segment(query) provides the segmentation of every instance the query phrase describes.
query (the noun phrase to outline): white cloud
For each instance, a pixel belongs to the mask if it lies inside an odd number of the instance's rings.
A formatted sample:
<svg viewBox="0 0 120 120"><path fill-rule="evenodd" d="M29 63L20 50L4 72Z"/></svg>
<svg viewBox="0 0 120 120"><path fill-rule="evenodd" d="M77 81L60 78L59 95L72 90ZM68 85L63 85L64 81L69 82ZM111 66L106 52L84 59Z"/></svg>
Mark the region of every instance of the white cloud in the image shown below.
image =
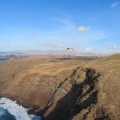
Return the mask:
<svg viewBox="0 0 120 120"><path fill-rule="evenodd" d="M88 47L84 49L86 50L85 51L89 52L93 50L89 47Z"/></svg>
<svg viewBox="0 0 120 120"><path fill-rule="evenodd" d="M120 52L120 45L119 44L115 44L111 43L108 45L110 45L108 49L106 47L106 52L109 53L116 53Z"/></svg>
<svg viewBox="0 0 120 120"><path fill-rule="evenodd" d="M111 4L111 7L114 8L120 5L120 2L115 2Z"/></svg>
<svg viewBox="0 0 120 120"><path fill-rule="evenodd" d="M78 27L78 32L84 32L90 29L90 27L89 27L82 26Z"/></svg>
<svg viewBox="0 0 120 120"><path fill-rule="evenodd" d="M113 46L113 50L120 50L120 45L114 44Z"/></svg>

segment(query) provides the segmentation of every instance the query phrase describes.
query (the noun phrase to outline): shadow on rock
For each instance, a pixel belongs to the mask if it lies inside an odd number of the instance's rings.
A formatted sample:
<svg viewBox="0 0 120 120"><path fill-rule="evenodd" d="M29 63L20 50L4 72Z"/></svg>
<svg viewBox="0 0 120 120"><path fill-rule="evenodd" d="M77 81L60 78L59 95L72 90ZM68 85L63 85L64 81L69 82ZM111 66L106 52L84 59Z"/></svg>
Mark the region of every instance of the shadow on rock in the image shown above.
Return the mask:
<svg viewBox="0 0 120 120"><path fill-rule="evenodd" d="M96 73L96 71L92 69L87 69L83 72L86 72L86 76L85 80L81 83L80 84L76 84L76 81L74 81L74 85L73 83L71 90L65 95L67 96L65 96L58 101L54 109L46 116L45 115L45 120L70 120L76 115L82 111L84 109L88 108L90 109L92 105L97 103L97 96L98 92L95 86L96 86L96 81L97 83L99 76L100 78L100 74ZM45 106L47 107L43 110L38 112L37 115L42 114L40 113L44 114L44 112L52 106L52 105L50 106ZM86 119L88 114L90 113L88 112L87 112L82 116L84 116L83 119L84 120ZM83 90L85 87L86 86L90 86L84 91Z"/></svg>

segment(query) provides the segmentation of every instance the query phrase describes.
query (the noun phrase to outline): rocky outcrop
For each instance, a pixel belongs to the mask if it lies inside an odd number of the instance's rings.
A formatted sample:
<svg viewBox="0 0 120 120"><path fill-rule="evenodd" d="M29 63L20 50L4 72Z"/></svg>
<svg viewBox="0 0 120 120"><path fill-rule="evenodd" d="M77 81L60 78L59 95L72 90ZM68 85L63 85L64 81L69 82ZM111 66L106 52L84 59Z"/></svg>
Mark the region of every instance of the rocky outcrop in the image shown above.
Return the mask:
<svg viewBox="0 0 120 120"><path fill-rule="evenodd" d="M101 109L97 107L99 89L97 89L97 84L100 79L100 74L98 73L93 69L87 68L89 69L84 69L80 67L74 70L74 71L69 77L59 84L58 88L59 87L63 86L64 89L65 84L71 84L71 87L67 94L62 97L57 101L56 102L56 98L58 95L57 93L53 94L52 98L50 98L49 102L46 107L42 110L39 111L35 114L40 115L44 115L45 119L46 120L73 120L90 120L89 116L91 116L91 120L95 119L96 120L105 120L109 119L109 116L103 108L101 105Z"/></svg>

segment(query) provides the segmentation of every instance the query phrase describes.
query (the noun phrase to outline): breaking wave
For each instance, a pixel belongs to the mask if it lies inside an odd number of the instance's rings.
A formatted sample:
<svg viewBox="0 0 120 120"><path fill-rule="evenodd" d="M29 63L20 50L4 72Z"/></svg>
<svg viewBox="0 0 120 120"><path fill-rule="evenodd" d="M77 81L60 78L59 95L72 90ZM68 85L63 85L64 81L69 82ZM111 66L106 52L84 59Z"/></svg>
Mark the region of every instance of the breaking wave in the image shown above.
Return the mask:
<svg viewBox="0 0 120 120"><path fill-rule="evenodd" d="M1 98L0 101L0 120L40 120L42 119L38 116L32 115L28 115L27 112L28 109L27 109L22 106L17 104L16 101L13 101L7 98Z"/></svg>

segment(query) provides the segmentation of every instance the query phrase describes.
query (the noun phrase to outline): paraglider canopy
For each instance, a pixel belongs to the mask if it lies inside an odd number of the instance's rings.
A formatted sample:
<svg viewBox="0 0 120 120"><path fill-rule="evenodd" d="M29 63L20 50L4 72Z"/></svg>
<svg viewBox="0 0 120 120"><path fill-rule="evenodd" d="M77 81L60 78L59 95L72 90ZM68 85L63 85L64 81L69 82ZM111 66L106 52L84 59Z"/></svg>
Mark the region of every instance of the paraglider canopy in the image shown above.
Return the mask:
<svg viewBox="0 0 120 120"><path fill-rule="evenodd" d="M72 50L74 53L74 48L66 48L66 50Z"/></svg>
<svg viewBox="0 0 120 120"><path fill-rule="evenodd" d="M58 91L62 91L60 92L66 93L66 91L62 88L55 88L52 93L53 94L57 92Z"/></svg>

